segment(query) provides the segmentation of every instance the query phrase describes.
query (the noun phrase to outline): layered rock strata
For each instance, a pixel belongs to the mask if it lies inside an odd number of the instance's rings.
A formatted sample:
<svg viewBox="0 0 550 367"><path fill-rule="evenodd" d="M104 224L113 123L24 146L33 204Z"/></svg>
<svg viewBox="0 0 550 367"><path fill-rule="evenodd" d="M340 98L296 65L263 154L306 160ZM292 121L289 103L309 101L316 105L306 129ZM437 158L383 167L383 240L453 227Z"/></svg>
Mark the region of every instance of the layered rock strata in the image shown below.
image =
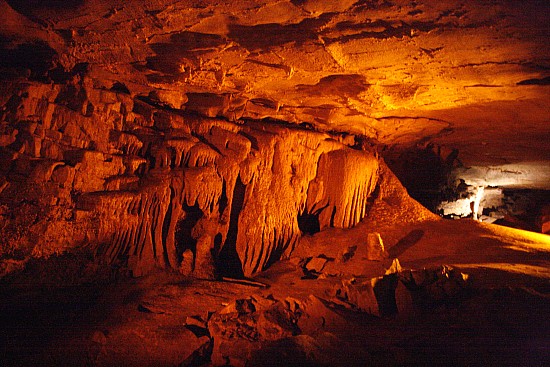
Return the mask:
<svg viewBox="0 0 550 367"><path fill-rule="evenodd" d="M2 255L4 259L25 259L30 255L45 256L84 246L92 249L98 257L113 265L126 265L136 276L157 267L194 271L197 276L211 277L217 272L248 276L262 270L278 259L289 255L304 230L300 225L305 217L316 231L329 227L350 228L365 217L378 181L379 162L377 156L351 135L335 135L288 127L282 124L248 121L231 122L187 114L167 108L153 98L133 97L122 91L95 88L85 76L77 75L68 84L45 84L34 82L11 83L2 94L1 182L2 226Z"/></svg>

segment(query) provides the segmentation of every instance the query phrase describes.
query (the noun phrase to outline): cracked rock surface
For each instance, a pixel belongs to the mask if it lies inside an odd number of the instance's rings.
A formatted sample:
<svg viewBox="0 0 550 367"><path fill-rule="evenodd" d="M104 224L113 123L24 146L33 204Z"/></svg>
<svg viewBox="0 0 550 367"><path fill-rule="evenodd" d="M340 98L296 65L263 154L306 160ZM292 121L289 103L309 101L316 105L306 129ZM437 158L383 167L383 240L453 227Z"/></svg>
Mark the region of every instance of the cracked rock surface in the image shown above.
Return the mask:
<svg viewBox="0 0 550 367"><path fill-rule="evenodd" d="M325 1L112 1L28 2L13 0L2 2L2 67L29 69L31 76L41 77L53 66L69 72L86 64L94 84L105 87L123 86L133 94L147 95L153 90L161 102L173 108L196 112L211 117L264 119L268 118L311 125L320 130L345 131L374 138L384 144L414 144L430 137L442 145L454 144L468 163L492 164L525 160L538 150L537 160L548 159L548 115L548 35L549 7L544 1L483 1L472 3L452 1ZM509 145L506 153L498 145L505 142ZM520 126L523 130L520 138L515 132Z"/></svg>

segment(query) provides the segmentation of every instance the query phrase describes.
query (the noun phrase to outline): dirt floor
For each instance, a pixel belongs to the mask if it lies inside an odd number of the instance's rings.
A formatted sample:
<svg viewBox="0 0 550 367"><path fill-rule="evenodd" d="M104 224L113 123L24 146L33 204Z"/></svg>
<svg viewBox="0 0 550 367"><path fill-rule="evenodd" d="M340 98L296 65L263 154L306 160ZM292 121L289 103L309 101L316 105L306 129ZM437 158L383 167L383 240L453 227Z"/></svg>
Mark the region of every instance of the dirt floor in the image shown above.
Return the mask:
<svg viewBox="0 0 550 367"><path fill-rule="evenodd" d="M297 366L545 366L550 360L550 236L470 221L432 220L410 224L376 225L386 249L376 260L368 259L360 253L372 223L365 222L350 230L329 230L303 239L299 250L293 258L280 262L250 281L188 279L176 274L161 272L137 279L122 276L113 271L104 273L102 277L76 279L74 274L87 274L89 264L74 257L57 258L28 267L26 272L2 281L0 292L0 321L3 329L0 338L0 361L3 366L196 366L204 365Z"/></svg>

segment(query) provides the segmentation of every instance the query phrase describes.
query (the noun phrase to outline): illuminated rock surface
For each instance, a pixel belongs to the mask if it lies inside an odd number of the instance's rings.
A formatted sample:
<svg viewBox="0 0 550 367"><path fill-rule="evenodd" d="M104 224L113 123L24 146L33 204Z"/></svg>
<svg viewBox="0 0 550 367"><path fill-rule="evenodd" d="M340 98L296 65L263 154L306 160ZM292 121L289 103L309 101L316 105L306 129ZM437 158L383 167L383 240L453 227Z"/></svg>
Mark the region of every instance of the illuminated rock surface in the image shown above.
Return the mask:
<svg viewBox="0 0 550 367"><path fill-rule="evenodd" d="M1 365L258 365L510 365L537 364L548 359L549 237L475 222L443 220L412 199L407 191L433 209L443 200L437 190L451 190L441 214L488 219L484 207L508 224L547 233L550 180L549 5L543 1L276 1L208 1L0 0L0 313L8 331L1 338Z"/></svg>
<svg viewBox="0 0 550 367"><path fill-rule="evenodd" d="M244 274L249 276L291 252L301 233L298 223L299 216L306 212L319 223L320 229L331 227L346 228L354 226L366 215L369 200L378 182L378 159L368 150L357 150L355 139L277 125L254 123L240 124L164 111L120 93L83 88L84 105L105 105L104 109L85 116L64 105L63 92L54 87L31 85L13 93L27 95L5 112L18 128L15 141L5 147L4 164L7 168L2 193L7 212L20 212L4 229L4 252L36 253L46 256L80 246L95 246L97 254L111 264L123 261L135 275L144 274L155 266L179 269L184 250L191 249L195 256L194 267L203 272L200 276L213 277L214 261L225 262L224 256L238 258ZM200 262L212 263L212 275L200 266ZM49 88L51 102L42 95L44 88Z"/></svg>
<svg viewBox="0 0 550 367"><path fill-rule="evenodd" d="M469 163L499 164L548 159L550 153L544 141L548 139L548 50L547 37L548 6L541 1L460 3L452 1L429 1L421 2L345 1L335 5L327 1L238 1L224 2L160 1L52 1L34 4L13 0L2 4L3 66L29 69L32 76L39 78L51 67L59 67L56 73L48 73L54 81L71 77L62 71L81 70L86 64L88 81L96 87L126 89L133 95L146 95L153 91L160 102L170 107L228 119L269 117L295 123L308 123L319 129L353 132L374 138L385 144L413 144L431 137L442 145L452 143ZM506 151L491 143L495 140L508 143ZM531 153L538 150L538 160ZM514 132L522 128L521 137Z"/></svg>

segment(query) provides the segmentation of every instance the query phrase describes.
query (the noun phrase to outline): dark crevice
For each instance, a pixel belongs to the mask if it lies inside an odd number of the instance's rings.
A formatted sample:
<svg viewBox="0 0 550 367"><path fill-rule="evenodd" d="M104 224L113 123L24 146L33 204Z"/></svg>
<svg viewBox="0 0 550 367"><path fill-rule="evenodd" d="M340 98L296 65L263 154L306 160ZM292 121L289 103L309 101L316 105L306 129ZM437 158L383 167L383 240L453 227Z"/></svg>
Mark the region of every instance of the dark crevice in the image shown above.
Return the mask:
<svg viewBox="0 0 550 367"><path fill-rule="evenodd" d="M399 151L390 151L386 152L384 158L389 167L405 187L411 197L418 201L431 211L435 211L442 198L441 194L444 187L448 184L453 168L460 164L458 157L458 150L454 150L447 152L442 151L440 147L432 143L422 147L415 147L407 150Z"/></svg>
<svg viewBox="0 0 550 367"><path fill-rule="evenodd" d="M224 179L222 185L222 192L219 201L219 213L222 214L223 214L228 205L227 188L227 183Z"/></svg>
<svg viewBox="0 0 550 367"><path fill-rule="evenodd" d="M79 86L69 85L62 89L56 98L55 101L56 104L63 105L72 110L77 112L82 111L82 108L87 99L87 95L85 89Z"/></svg>
<svg viewBox="0 0 550 367"><path fill-rule="evenodd" d="M517 85L542 85L540 86L546 85L550 85L550 76L547 77L539 79L529 79L518 82Z"/></svg>
<svg viewBox="0 0 550 367"><path fill-rule="evenodd" d="M58 56L56 51L43 41L37 41L30 43L21 44L16 47L10 47L10 43L0 37L0 69L14 70L18 72L23 72L28 69L30 73L29 79L48 82L47 74L48 70L53 69L55 65ZM1 72L8 74L5 70Z"/></svg>
<svg viewBox="0 0 550 367"><path fill-rule="evenodd" d="M285 236L281 235L282 236L277 237L277 232L278 231L274 230L275 238L277 239L274 245L275 248L269 256L268 260L267 260L265 265L260 270L265 270L281 259L285 249L287 248L290 242L290 238L285 240Z"/></svg>
<svg viewBox="0 0 550 367"><path fill-rule="evenodd" d="M58 65L58 66L48 71L47 74L51 81L57 84L65 84L70 82L76 75L81 77L88 71L89 63L85 62L81 63L77 63L71 70L66 70L62 66Z"/></svg>
<svg viewBox="0 0 550 367"><path fill-rule="evenodd" d="M397 315L398 311L395 294L395 290L397 287L398 281L398 277L396 273L389 275L387 275L378 280L373 289L378 303L380 315L383 317L387 317Z"/></svg>
<svg viewBox="0 0 550 367"><path fill-rule="evenodd" d="M316 233L320 232L319 213L309 213L305 211L298 215L298 224L299 228L302 233L312 235Z"/></svg>
<svg viewBox="0 0 550 367"><path fill-rule="evenodd" d="M375 187L375 188L372 193L371 193L367 199L367 204L364 218L370 217L369 216L369 214L374 205L374 203L379 196L380 194L380 182L378 182Z"/></svg>
<svg viewBox="0 0 550 367"><path fill-rule="evenodd" d="M123 83L119 82L115 82L110 89L112 91L119 93L130 95L130 92L127 86Z"/></svg>
<svg viewBox="0 0 550 367"><path fill-rule="evenodd" d="M167 240L170 224L172 220L172 207L175 194L174 190L170 188L171 194L170 202L164 219L162 230L162 235L163 257L165 266L170 267L170 262L168 257Z"/></svg>
<svg viewBox="0 0 550 367"><path fill-rule="evenodd" d="M156 93L151 93L150 95L146 96L141 95L136 97L133 101L139 101L144 103L152 107L162 110L165 110L176 113L179 111L169 105L161 101L156 97Z"/></svg>
<svg viewBox="0 0 550 367"><path fill-rule="evenodd" d="M373 29L381 27L384 27L384 31L371 31L367 30L354 34L333 38L328 37L324 39L326 43L342 42L343 43L354 40L361 39L378 39L401 38L405 37L412 38L413 31L419 30L417 31L427 32L439 28L452 28L453 24L437 24L433 22L413 22L409 24L403 22L400 26L393 27L390 23L382 20L378 20L365 24L349 24L347 21L340 25L340 29L354 29L369 28Z"/></svg>
<svg viewBox="0 0 550 367"><path fill-rule="evenodd" d="M233 24L229 25L229 38L235 40L242 46L250 51L259 50L264 50L279 47L285 44L292 43L298 46L308 42L318 42L317 31L334 17L336 13L325 13L317 18L308 18L296 24L292 24L284 25L276 23L262 24L252 26ZM262 38L257 36L262 34Z"/></svg>
<svg viewBox="0 0 550 367"><path fill-rule="evenodd" d="M336 214L337 209L336 206L333 206L333 207L330 219L330 227L334 227L334 221Z"/></svg>
<svg viewBox="0 0 550 367"><path fill-rule="evenodd" d="M238 134L239 135L243 136L248 139L251 143L251 149L255 150L259 150L259 148L258 139L255 137L243 131L239 131Z"/></svg>
<svg viewBox="0 0 550 367"><path fill-rule="evenodd" d="M184 205L183 208L185 215L176 225L175 238L176 253L178 264L183 260L183 253L189 249L196 255L196 248L197 240L193 235L193 229L199 220L203 217L203 213L198 205L190 206Z"/></svg>
<svg viewBox="0 0 550 367"><path fill-rule="evenodd" d="M219 94L215 93L186 93L187 99L188 99L184 106L186 110L192 111L200 113L204 109L213 108L217 108L222 109L227 106L228 102L228 94L224 93Z"/></svg>
<svg viewBox="0 0 550 367"><path fill-rule="evenodd" d="M213 253L216 254L220 252L221 251L221 247L223 243L223 237L221 233L217 233L215 237L214 238L214 244Z"/></svg>
<svg viewBox="0 0 550 367"><path fill-rule="evenodd" d="M51 9L70 10L78 8L84 4L85 0L43 0L39 1L17 0L7 0L6 2L15 10L20 13L26 15L30 15L34 13L33 11L43 9Z"/></svg>
<svg viewBox="0 0 550 367"><path fill-rule="evenodd" d="M231 210L229 227L226 239L217 257L216 266L216 270L219 276L237 278L243 278L244 274L242 268L242 264L236 249L236 244L238 236L238 223L239 215L242 209L245 197L246 187L239 176L236 181L231 206Z"/></svg>
<svg viewBox="0 0 550 367"><path fill-rule="evenodd" d="M213 144L211 143L205 138L203 136L196 133L192 132L191 135L196 138L202 143L206 145L214 151L219 154L222 155L221 151Z"/></svg>

